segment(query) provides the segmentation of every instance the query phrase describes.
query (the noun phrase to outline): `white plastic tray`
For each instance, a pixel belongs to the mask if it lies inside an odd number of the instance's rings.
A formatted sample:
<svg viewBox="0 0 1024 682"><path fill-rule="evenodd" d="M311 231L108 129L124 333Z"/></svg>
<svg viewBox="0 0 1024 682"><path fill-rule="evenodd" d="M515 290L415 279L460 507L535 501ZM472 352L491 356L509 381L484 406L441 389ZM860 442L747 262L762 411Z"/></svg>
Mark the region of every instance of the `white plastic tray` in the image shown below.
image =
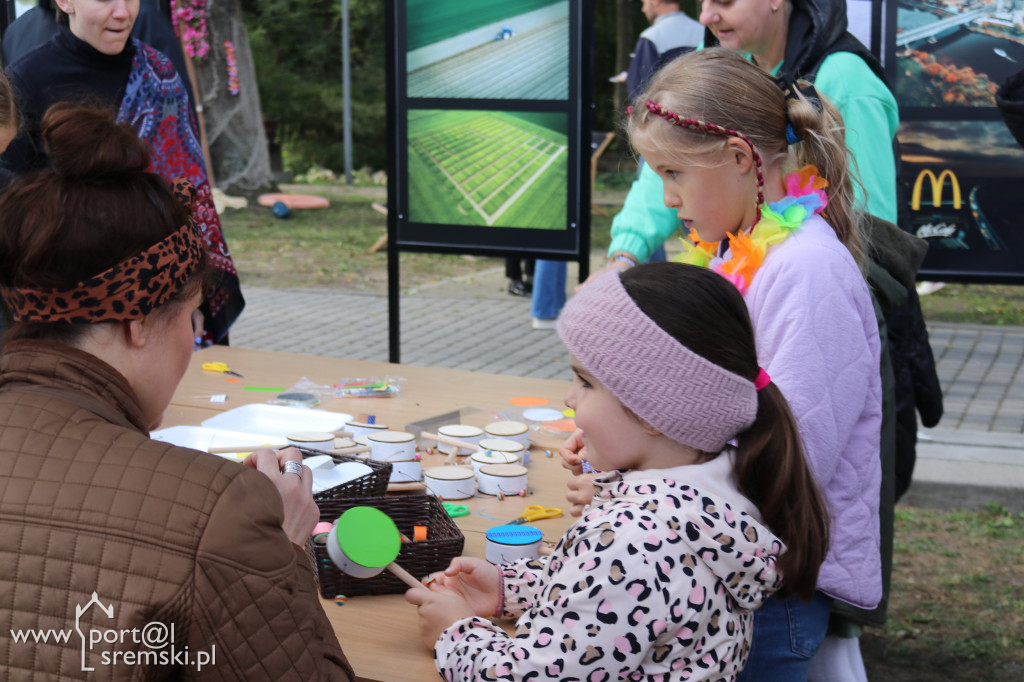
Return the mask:
<svg viewBox="0 0 1024 682"><path fill-rule="evenodd" d="M254 448L265 447L278 448L287 446L286 439L275 436L194 426L176 426L152 432L149 436L155 440L203 451L208 451L212 448L246 445Z"/></svg>
<svg viewBox="0 0 1024 682"><path fill-rule="evenodd" d="M348 414L311 409L257 403L242 406L219 414L202 422L202 427L254 434L260 434L285 438L290 434L300 431L336 431L344 428L345 424L354 417Z"/></svg>

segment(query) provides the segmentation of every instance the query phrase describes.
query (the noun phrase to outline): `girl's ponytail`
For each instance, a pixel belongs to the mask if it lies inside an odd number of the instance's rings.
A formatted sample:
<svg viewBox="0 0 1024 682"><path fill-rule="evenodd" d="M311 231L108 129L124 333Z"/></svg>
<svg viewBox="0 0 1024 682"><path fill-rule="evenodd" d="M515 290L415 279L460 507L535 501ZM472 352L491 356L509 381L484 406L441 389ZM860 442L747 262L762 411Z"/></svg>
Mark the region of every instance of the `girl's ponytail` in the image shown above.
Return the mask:
<svg viewBox="0 0 1024 682"><path fill-rule="evenodd" d="M809 164L817 167L820 177L827 179L829 184L825 191L829 201L825 211L828 221L841 241L851 253L858 264L863 264L865 259L865 247L862 235L862 213L854 207L853 183L857 181L850 167L852 159L847 150L843 123L841 115L834 105L826 98L819 96L806 81L798 81L796 87L788 88L786 103L787 119L798 142L792 147L799 166ZM814 92L814 100L809 100L801 90Z"/></svg>
<svg viewBox="0 0 1024 682"><path fill-rule="evenodd" d="M804 456L796 423L781 392L773 382L758 391L758 408L756 422L740 436L734 468L734 474L739 488L760 510L764 523L786 543L788 548L779 560L779 568L784 578L784 583L777 596L784 598L796 595L809 602L814 592L819 570L828 550L828 513Z"/></svg>

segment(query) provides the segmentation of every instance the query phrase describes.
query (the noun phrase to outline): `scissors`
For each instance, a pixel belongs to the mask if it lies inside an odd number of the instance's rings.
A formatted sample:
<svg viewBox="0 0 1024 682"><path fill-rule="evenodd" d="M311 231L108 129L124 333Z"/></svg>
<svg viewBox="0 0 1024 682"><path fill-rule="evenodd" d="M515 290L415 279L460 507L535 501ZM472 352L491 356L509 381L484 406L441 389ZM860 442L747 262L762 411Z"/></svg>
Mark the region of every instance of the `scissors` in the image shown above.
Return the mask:
<svg viewBox="0 0 1024 682"><path fill-rule="evenodd" d="M466 505L456 505L452 503L443 503L443 507L450 517L459 517L468 515L470 512Z"/></svg>
<svg viewBox="0 0 1024 682"><path fill-rule="evenodd" d="M563 513L562 509L552 507L550 508L539 505L528 505L521 516L510 522L513 524L520 524L547 518L561 517Z"/></svg>
<svg viewBox="0 0 1024 682"><path fill-rule="evenodd" d="M225 362L207 362L202 364L202 369L206 371L211 371L223 373L237 377L244 378L242 375L229 369Z"/></svg>

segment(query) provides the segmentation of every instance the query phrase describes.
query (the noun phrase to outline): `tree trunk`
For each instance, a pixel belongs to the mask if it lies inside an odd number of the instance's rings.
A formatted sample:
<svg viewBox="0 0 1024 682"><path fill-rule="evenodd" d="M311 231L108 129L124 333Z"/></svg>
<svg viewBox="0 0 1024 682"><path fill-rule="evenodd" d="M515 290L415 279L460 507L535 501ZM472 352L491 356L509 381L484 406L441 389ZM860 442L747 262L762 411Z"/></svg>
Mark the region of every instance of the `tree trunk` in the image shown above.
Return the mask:
<svg viewBox="0 0 1024 682"><path fill-rule="evenodd" d="M634 17L636 9L634 0L618 0L617 6L618 20L618 28L616 42L616 73L620 73L628 69L631 59L631 53L637 40L634 30ZM625 83L616 83L614 87L615 127L622 149L628 149L628 142L625 138L623 128L619 123L624 115L628 102L625 101L627 96Z"/></svg>
<svg viewBox="0 0 1024 682"><path fill-rule="evenodd" d="M246 29L238 0L207 0L210 52L204 60L195 63L196 83L210 151L213 176L216 186L226 193L251 196L274 189L274 185L255 72ZM237 72L237 95L231 92L226 41L233 43Z"/></svg>

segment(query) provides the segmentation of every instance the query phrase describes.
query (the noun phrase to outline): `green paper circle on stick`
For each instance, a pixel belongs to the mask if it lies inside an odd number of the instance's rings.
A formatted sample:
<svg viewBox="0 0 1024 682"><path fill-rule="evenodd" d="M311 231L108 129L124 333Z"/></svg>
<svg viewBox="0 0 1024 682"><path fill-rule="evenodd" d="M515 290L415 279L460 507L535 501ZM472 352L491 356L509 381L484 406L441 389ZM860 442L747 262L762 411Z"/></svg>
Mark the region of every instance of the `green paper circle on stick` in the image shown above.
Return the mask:
<svg viewBox="0 0 1024 682"><path fill-rule="evenodd" d="M401 545L400 533L392 519L383 512L373 507L360 506L351 508L343 513L337 522L337 538L340 549L355 563L370 568L384 568L398 557Z"/></svg>

